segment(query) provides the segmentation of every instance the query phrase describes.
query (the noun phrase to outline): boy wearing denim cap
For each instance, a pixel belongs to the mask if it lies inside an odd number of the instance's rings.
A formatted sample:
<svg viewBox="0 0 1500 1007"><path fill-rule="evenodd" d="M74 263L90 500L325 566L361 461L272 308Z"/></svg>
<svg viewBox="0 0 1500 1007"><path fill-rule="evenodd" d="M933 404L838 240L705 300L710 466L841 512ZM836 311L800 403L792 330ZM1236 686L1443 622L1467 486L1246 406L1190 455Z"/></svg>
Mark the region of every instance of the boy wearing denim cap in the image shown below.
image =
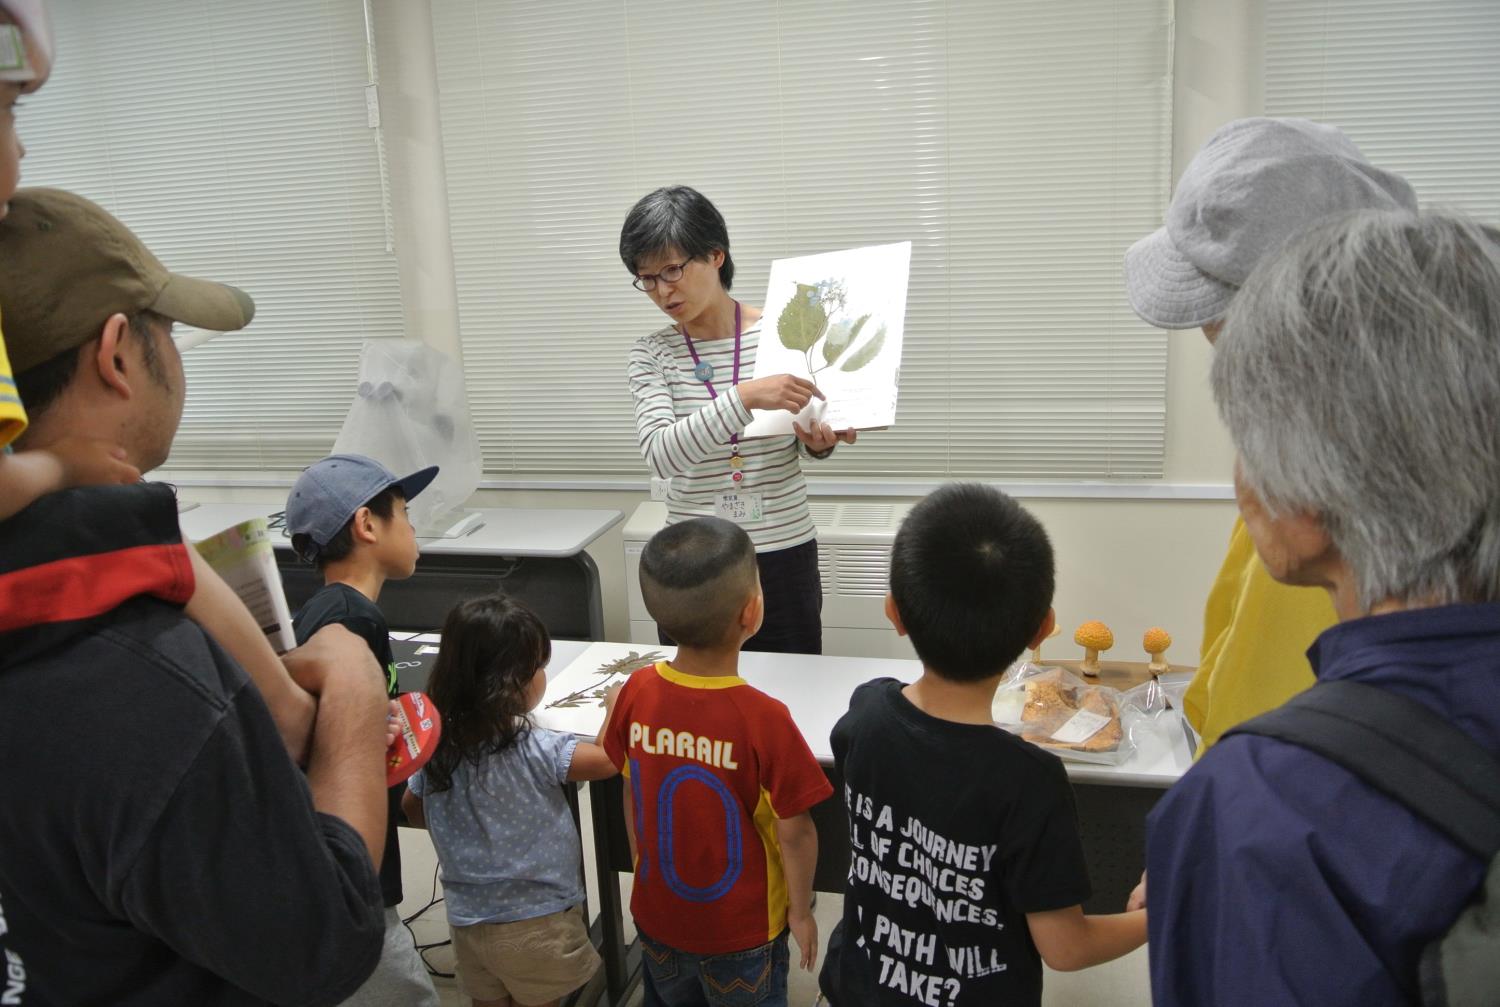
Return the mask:
<svg viewBox="0 0 1500 1007"><path fill-rule="evenodd" d="M363 638L385 672L388 695L397 695L397 678L387 623L376 602L386 580L411 577L420 553L406 504L430 484L439 470L434 465L400 479L378 461L361 455L331 455L305 470L293 486L286 508L287 530L299 555L322 571L326 584L298 611L293 624L299 644L327 625L338 623ZM436 1007L438 1000L423 962L396 908L403 899L397 823L403 784L389 789L389 815L380 878L386 913L386 938L381 960L374 973L346 1004Z"/></svg>

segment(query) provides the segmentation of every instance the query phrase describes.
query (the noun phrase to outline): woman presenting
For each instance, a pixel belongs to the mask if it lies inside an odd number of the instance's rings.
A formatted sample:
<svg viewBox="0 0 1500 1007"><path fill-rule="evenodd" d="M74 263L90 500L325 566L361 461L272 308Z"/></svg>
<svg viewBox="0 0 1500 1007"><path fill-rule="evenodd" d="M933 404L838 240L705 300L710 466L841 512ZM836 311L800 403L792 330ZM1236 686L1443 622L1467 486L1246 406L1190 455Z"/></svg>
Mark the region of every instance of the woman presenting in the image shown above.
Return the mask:
<svg viewBox="0 0 1500 1007"><path fill-rule="evenodd" d="M744 645L746 650L821 654L821 587L816 540L801 469L801 457L827 458L839 442L855 443L855 431L834 431L825 423L794 424L795 436L741 439L753 409L800 411L820 393L812 381L788 374L741 381L754 372L762 312L729 296L734 272L725 220L708 199L689 187L660 188L643 197L628 214L620 236L620 255L634 282L673 322L635 341L627 368L641 452L657 476L672 479L668 497L669 523L704 516L720 516L740 523L754 542L765 600L764 626Z"/></svg>

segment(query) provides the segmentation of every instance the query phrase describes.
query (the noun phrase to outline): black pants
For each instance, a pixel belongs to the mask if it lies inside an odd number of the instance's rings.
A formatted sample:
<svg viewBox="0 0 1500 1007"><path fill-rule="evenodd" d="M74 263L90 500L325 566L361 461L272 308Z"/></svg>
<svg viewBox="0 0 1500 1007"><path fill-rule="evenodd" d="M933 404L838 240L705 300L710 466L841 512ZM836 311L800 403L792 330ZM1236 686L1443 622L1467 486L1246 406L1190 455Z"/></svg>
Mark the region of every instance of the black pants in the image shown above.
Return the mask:
<svg viewBox="0 0 1500 1007"><path fill-rule="evenodd" d="M742 650L781 653L822 654L821 615L823 595L819 570L817 544L815 540L791 548L756 554L765 602L765 615L761 630L746 642ZM658 629L659 642L669 646L675 643Z"/></svg>

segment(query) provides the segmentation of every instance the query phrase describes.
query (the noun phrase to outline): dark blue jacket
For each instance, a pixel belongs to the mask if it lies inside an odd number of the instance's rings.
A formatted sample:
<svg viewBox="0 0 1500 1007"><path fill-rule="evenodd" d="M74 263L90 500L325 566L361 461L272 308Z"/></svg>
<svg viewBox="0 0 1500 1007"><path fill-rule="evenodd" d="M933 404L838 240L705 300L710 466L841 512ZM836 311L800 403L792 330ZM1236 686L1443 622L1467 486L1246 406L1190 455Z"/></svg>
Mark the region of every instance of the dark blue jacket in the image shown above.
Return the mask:
<svg viewBox="0 0 1500 1007"><path fill-rule="evenodd" d="M164 484L72 490L44 498L0 526L0 959L0 1000L26 1006L336 1004L359 986L378 961L385 929L379 887L364 843L346 822L314 811L307 782L288 756L268 710L243 671L182 613L194 582L178 529L175 496Z"/></svg>
<svg viewBox="0 0 1500 1007"><path fill-rule="evenodd" d="M1152 989L1155 1005L1374 1007L1415 1002L1417 964L1424 945L1446 930L1478 889L1485 866L1426 823L1344 770L1301 748L1262 736L1232 735L1213 747L1158 804L1148 820L1148 909ZM1395 691L1434 709L1500 756L1500 605L1484 604L1414 610L1344 622L1321 635L1308 654L1319 680L1354 680Z"/></svg>

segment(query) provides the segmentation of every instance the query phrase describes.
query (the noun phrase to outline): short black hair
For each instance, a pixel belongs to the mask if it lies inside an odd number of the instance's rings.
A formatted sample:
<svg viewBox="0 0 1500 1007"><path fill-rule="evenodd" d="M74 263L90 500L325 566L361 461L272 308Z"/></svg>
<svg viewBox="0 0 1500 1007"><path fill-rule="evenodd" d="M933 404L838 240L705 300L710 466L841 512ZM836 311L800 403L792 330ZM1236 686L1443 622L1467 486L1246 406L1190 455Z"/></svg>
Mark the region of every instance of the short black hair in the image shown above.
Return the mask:
<svg viewBox="0 0 1500 1007"><path fill-rule="evenodd" d="M320 572L330 563L341 561L352 553L354 545L352 530L353 515L325 546L319 547L307 533L299 533L292 536L293 551L300 557L311 557L310 561ZM364 504L374 514L384 520L390 520L394 514L394 504L397 499L405 499L400 486L392 485Z"/></svg>
<svg viewBox="0 0 1500 1007"><path fill-rule="evenodd" d="M657 189L641 198L630 210L621 231L619 251L626 268L635 276L641 260L676 248L689 259L705 258L715 251L723 251L724 259L718 270L721 285L727 291L731 289L735 267L731 256L726 223L712 202L694 189L684 186L672 186Z"/></svg>
<svg viewBox="0 0 1500 1007"><path fill-rule="evenodd" d="M707 648L720 646L728 639L738 615L759 585L753 544L744 530L730 521L706 516L671 525L654 534L642 551L639 572L642 591L647 609L663 633L680 646Z"/></svg>
<svg viewBox="0 0 1500 1007"><path fill-rule="evenodd" d="M917 504L902 523L893 545L890 584L896 608L922 664L945 679L964 682L981 680L999 674L1023 652L1047 617L1055 589L1054 551L1041 524L1008 495L990 487L969 482L944 486Z"/></svg>
<svg viewBox="0 0 1500 1007"><path fill-rule="evenodd" d="M55 404L76 377L82 357L97 340L98 336L64 351L14 376L18 394L31 419L38 419ZM128 316L128 330L142 341L142 358L149 375L160 384L166 384L168 379L156 341L156 330L162 323L171 324L169 319L152 311L146 310Z"/></svg>

